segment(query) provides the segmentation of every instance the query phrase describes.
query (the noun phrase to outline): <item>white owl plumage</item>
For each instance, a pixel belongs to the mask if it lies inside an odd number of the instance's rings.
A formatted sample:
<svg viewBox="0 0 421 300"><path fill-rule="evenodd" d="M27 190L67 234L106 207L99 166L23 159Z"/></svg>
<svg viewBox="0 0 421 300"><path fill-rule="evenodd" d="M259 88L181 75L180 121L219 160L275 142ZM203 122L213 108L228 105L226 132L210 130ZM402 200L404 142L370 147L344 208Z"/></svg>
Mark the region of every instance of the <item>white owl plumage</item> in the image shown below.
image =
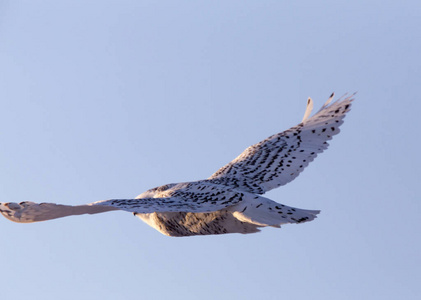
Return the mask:
<svg viewBox="0 0 421 300"><path fill-rule="evenodd" d="M160 232L169 236L185 236L236 233L251 233L258 232L260 227L270 226L275 227L288 223L301 223L313 220L320 211L314 210L306 210L283 205L262 196L265 192L286 184L296 178L311 161L328 147L327 141L337 134L346 114L350 109L354 94L331 103L334 93L316 114L310 117L314 102L309 98L302 122L286 131L273 135L262 141L249 147L235 159L220 169L208 179L183 183L169 184L148 190L134 199L117 199L101 201L85 205L72 206L50 203L19 202L0 203L0 212L8 219L15 222L26 223L42 221L74 215L93 214L116 210L121 210L131 212Z"/></svg>

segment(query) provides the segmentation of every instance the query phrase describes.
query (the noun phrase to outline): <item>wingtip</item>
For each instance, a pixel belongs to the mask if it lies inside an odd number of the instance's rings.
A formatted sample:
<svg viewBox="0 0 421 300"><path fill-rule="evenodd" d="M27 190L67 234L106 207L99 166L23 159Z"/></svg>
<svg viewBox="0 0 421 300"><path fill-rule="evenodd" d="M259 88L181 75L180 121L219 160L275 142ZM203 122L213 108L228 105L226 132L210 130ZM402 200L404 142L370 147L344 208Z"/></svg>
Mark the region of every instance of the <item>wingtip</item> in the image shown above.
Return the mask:
<svg viewBox="0 0 421 300"><path fill-rule="evenodd" d="M303 117L302 122L305 122L309 117L312 111L313 107L313 102L312 98L309 97L307 101L307 105L305 113Z"/></svg>

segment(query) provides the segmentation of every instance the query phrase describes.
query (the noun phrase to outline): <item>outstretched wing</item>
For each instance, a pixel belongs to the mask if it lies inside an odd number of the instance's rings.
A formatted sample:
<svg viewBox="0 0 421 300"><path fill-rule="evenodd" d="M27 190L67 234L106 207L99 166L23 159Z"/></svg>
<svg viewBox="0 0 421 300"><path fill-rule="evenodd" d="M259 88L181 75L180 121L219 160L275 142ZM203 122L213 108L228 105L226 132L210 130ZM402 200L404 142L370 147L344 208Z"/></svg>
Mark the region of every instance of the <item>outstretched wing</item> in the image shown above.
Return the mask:
<svg viewBox="0 0 421 300"><path fill-rule="evenodd" d="M339 127L343 122L345 115L350 109L351 103L355 94L330 104L334 95L333 93L329 99L315 115L309 118L313 104L311 99L309 98L303 121L299 124L283 132L273 135L262 141L249 147L235 159L220 169L209 178L211 182L222 184L235 189L258 194L264 194L265 192L286 184L296 178L309 163L314 160L318 153L323 152L328 146L327 141L333 138L331 137L339 133Z"/></svg>
<svg viewBox="0 0 421 300"><path fill-rule="evenodd" d="M102 206L82 205L74 206L51 203L37 203L27 201L23 202L17 203L12 202L6 203L0 203L0 213L6 218L14 222L23 223L29 223L43 221L75 215L103 213L108 211L117 210L116 208L108 206Z"/></svg>
<svg viewBox="0 0 421 300"><path fill-rule="evenodd" d="M20 223L27 223L43 221L75 215L90 214L94 214L117 210L143 214L157 212L195 212L200 213L211 212L231 206L227 204L213 204L195 203L188 201L180 200L176 198L147 198L145 199L119 199L96 202L91 204L74 206L51 203L36 203L32 202L10 203L0 203L0 213L9 220Z"/></svg>
<svg viewBox="0 0 421 300"><path fill-rule="evenodd" d="M240 192L235 192L224 186L219 186L203 181L184 183L173 185L169 185L171 188L161 190L156 194L156 198L149 197L132 199L115 199L95 202L90 204L74 206L51 203L36 203L32 202L10 203L0 203L0 213L11 221L23 223L35 222L49 220L68 216L86 214L94 214L116 210L121 210L138 214L146 214L155 212L160 213L188 212L193 213L205 213L217 211L231 206L242 201L244 194Z"/></svg>

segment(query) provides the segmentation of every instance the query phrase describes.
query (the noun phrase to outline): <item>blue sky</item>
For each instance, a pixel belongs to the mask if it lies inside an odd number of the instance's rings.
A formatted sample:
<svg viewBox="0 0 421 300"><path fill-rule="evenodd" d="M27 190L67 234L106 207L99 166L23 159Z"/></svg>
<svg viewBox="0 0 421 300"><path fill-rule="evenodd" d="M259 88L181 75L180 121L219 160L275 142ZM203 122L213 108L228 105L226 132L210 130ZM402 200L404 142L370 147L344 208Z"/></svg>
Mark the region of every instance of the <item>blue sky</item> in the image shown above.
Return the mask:
<svg viewBox="0 0 421 300"><path fill-rule="evenodd" d="M292 3L280 1L46 1L0 1L0 201L25 201L79 204L113 198L131 198L152 187L168 183L206 178L250 145L301 122L308 96L313 98L317 110L331 93L358 92L353 108L328 150L322 154L293 182L266 195L270 198L287 205L323 211L315 221L300 225L286 225L280 230L269 228L257 234L175 238L162 235L128 213L116 212L92 216L83 216L31 224L16 224L0 218L2 237L0 242L2 295L6 299L125 299L137 297L144 299L277 299L418 299L421 261L419 175L419 124L421 72L421 5L416 1L299 1Z"/></svg>

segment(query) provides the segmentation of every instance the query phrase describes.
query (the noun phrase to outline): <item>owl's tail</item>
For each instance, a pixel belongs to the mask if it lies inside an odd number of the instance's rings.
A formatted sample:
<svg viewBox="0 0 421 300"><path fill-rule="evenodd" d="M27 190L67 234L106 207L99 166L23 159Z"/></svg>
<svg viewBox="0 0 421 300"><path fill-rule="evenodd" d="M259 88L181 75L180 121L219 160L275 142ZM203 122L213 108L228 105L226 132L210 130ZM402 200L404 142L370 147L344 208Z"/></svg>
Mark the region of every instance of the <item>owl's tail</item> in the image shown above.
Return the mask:
<svg viewBox="0 0 421 300"><path fill-rule="evenodd" d="M233 214L236 218L243 222L247 222L259 226L265 226L280 227L280 225L290 223L302 223L314 220L320 212L319 210L308 210L296 208L284 205L263 197L252 195L254 196L232 207L234 211Z"/></svg>

